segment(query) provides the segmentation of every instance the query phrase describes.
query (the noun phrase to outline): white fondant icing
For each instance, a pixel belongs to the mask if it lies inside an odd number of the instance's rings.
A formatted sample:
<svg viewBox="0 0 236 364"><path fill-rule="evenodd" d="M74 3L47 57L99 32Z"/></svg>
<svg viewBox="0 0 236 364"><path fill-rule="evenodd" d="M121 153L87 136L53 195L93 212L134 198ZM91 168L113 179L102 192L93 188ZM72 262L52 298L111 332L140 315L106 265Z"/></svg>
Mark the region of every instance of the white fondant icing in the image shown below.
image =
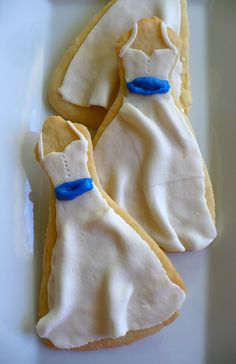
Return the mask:
<svg viewBox="0 0 236 364"><path fill-rule="evenodd" d="M124 45L121 49L119 55L121 57L123 57L129 47L131 47L131 46L135 40L137 36L138 32L138 25L139 24L135 23L132 30L132 33L127 43L125 44Z"/></svg>
<svg viewBox="0 0 236 364"><path fill-rule="evenodd" d="M178 34L180 30L181 14L180 0L147 0L143 1L131 0L117 0L107 13L101 18L97 25L93 28L80 48L77 52L68 68L61 86L59 90L64 100L80 106L85 106L98 105L108 107L116 83L118 79L117 62L115 51L115 45L120 36L131 28L135 22L145 17L158 16L165 21L167 25L171 28Z"/></svg>
<svg viewBox="0 0 236 364"><path fill-rule="evenodd" d="M100 193L95 184L93 189L73 201L56 201L57 241L52 254L50 278L48 284L48 297L49 313L39 321L36 328L40 337L49 339L56 347L63 349L72 349L103 338L117 338L124 335L130 330L138 330L148 328L159 324L173 315L181 306L185 298L185 292L175 284L171 282L162 266L160 261L148 245L107 203ZM45 168L55 186L65 182L82 178L91 177L87 167L88 159L88 143L82 134L69 124L80 136L80 140L72 142L62 153L50 153L43 157ZM43 145L40 142L40 152L43 156ZM64 159L68 167L65 170Z"/></svg>
<svg viewBox="0 0 236 364"><path fill-rule="evenodd" d="M166 22L165 24L163 20L161 23L161 29L163 38L168 47L172 50L173 50L176 55L178 55L178 53L179 53L177 48L176 47L171 41L168 35L167 27Z"/></svg>
<svg viewBox="0 0 236 364"><path fill-rule="evenodd" d="M104 189L120 206L129 212L158 243L161 247L168 251L198 250L204 248L213 241L216 236L216 230L208 209L205 197L205 177L201 155L196 141L185 121L184 116L176 106L171 92L161 95L147 96L128 94L118 114L103 133L95 146L95 161L99 177ZM148 75L171 81L173 91L178 93L179 82L173 83L173 75L179 72L174 68L179 69L179 54L168 38L168 43L172 47L167 49L154 50L150 58L140 50L129 48L123 57L126 81L131 81L137 77ZM163 24L162 26L163 34L166 41L167 33Z"/></svg>

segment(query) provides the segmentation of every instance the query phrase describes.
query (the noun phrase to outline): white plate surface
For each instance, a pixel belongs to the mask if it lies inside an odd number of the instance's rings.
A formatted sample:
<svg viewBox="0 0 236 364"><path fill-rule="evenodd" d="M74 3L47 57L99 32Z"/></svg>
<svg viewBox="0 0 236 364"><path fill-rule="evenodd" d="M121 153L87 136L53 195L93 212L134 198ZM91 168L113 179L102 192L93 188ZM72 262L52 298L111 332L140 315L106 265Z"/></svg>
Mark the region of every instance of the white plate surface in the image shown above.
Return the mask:
<svg viewBox="0 0 236 364"><path fill-rule="evenodd" d="M43 242L47 220L47 180L41 169L34 161L33 150L43 120L53 112L47 104L46 95L49 76L68 45L88 21L108 1L86 0L0 0L0 33L1 55L0 60L1 104L0 162L1 168L0 189L1 193L0 214L1 231L0 236L1 249L0 272L0 364L40 364L67 363L98 364L115 363L212 364L236 364L236 293L235 288L236 266L236 223L235 219L236 189L236 101L235 97L236 75L236 52L235 47L236 25L236 0L189 1L189 13L191 29L191 66L193 101L191 117L201 148L212 176L217 202L219 238L209 249L198 253L189 253L170 256L188 286L188 297L178 320L160 333L127 347L88 353L56 352L45 347L36 336L35 327Z"/></svg>

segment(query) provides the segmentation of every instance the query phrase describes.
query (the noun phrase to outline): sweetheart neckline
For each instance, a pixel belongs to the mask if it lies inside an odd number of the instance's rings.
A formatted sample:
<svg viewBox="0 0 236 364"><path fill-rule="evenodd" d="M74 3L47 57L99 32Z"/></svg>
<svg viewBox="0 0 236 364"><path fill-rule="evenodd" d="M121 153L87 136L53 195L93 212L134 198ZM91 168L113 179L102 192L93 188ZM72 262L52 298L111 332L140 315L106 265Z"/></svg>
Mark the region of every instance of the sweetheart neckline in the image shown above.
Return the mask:
<svg viewBox="0 0 236 364"><path fill-rule="evenodd" d="M47 159L47 157L59 155L62 155L68 152L68 151L72 146L73 145L78 144L84 140L80 139L77 139L79 140L75 140L70 143L64 148L62 152L55 152L55 151L47 153L44 157L44 159Z"/></svg>
<svg viewBox="0 0 236 364"><path fill-rule="evenodd" d="M150 55L146 54L143 50L134 48L130 48L125 52L127 53L129 51L136 52L141 54L146 58L151 59L154 55L155 54L159 52L164 52L169 51L174 54L176 53L171 49L169 48L165 48L157 49L153 50L151 54Z"/></svg>

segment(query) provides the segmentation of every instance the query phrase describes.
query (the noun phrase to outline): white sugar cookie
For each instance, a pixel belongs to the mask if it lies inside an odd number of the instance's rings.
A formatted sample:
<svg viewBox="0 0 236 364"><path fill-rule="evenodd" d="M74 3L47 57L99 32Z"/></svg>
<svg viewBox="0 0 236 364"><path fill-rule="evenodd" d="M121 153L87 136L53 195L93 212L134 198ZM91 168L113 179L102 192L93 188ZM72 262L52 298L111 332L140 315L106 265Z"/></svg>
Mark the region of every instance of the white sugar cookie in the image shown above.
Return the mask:
<svg viewBox="0 0 236 364"><path fill-rule="evenodd" d="M92 145L90 135L84 126L68 123L60 117L50 117L45 123L36 153L37 158L50 176L52 183L48 226L44 249L42 284L40 291L38 332L47 345L55 348L77 350L81 351L126 345L156 332L176 319L178 309L183 303L185 296L184 284L172 264L161 250L133 219L117 206L104 192L97 177L93 159ZM75 178L92 178L94 188L83 186L83 193L78 193L72 201L70 192L77 193L76 189L65 190L65 186L60 187L62 182L68 182ZM54 187L58 188L56 201ZM106 337L112 332L112 338Z"/></svg>
<svg viewBox="0 0 236 364"><path fill-rule="evenodd" d="M190 123L182 108L179 98L181 91L181 63L180 59L181 39L177 34L167 27L163 21L156 17L143 19L136 23L131 31L126 33L118 43L117 51L120 73L121 87L117 98L97 132L94 141L94 149L95 161L99 178L103 187L112 199L132 216L159 245L165 251L180 252L188 250L199 250L208 246L216 238L214 197L209 177Z"/></svg>

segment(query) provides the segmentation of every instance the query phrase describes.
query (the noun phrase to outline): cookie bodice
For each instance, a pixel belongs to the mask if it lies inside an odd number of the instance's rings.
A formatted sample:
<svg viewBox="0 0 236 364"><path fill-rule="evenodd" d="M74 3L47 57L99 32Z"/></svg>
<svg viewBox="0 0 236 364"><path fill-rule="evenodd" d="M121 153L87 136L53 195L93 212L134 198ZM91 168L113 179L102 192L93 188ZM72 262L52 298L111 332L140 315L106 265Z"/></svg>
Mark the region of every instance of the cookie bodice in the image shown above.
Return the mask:
<svg viewBox="0 0 236 364"><path fill-rule="evenodd" d="M44 156L43 153L43 142L41 136L41 141L39 151L40 157L43 162L44 167L48 174L54 186L56 187L66 182L70 182L81 179L87 178L91 177L90 176L87 165L88 161L88 143L82 134L77 131L78 136L78 140L76 140L71 143L65 148L63 152L51 152Z"/></svg>
<svg viewBox="0 0 236 364"><path fill-rule="evenodd" d="M129 48L126 52L123 57L123 61L125 72L126 81L129 82L139 77L143 77L147 76L154 77L164 80L169 80L171 72L176 61L176 56L173 50L169 49L163 49L155 50L150 56L146 55L143 51L136 49Z"/></svg>
<svg viewBox="0 0 236 364"><path fill-rule="evenodd" d="M153 83L166 83L169 85L164 92L156 92L159 93L169 93L170 86L178 98L181 93L181 86L182 82L181 78L182 70L182 63L181 63L178 50L169 37L166 25L162 21L161 26L161 30L163 38L168 48L158 49L154 50L151 55L145 54L142 50L133 48L131 47L137 36L138 32L138 28L137 24L134 24L133 30L130 38L120 50L120 56L122 60L125 74L125 78L128 84L138 80L138 85L141 78L145 78L145 89L150 83L150 87L153 87ZM149 95L154 93L145 92L141 94Z"/></svg>

